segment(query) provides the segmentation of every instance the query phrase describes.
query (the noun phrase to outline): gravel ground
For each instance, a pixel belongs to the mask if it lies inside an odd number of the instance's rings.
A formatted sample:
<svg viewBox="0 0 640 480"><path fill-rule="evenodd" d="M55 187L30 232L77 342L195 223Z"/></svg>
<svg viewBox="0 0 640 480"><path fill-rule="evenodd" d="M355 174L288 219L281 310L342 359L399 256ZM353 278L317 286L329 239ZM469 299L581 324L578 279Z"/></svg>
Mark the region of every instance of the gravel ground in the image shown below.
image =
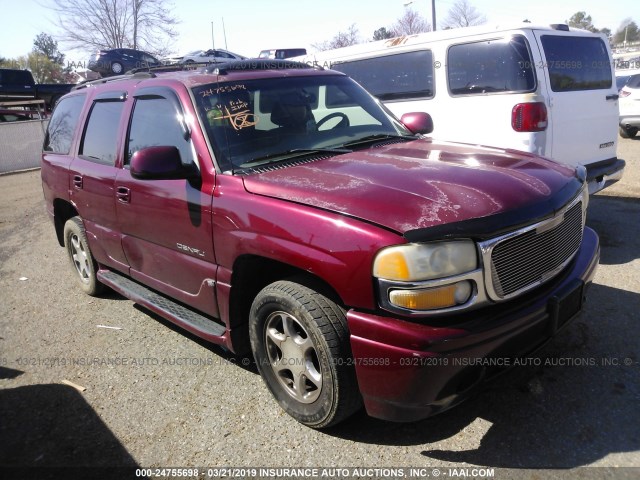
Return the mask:
<svg viewBox="0 0 640 480"><path fill-rule="evenodd" d="M75 285L63 249L57 245L53 227L45 213L38 171L0 176L0 467L0 472L22 478L44 478L47 470L17 470L9 467L50 467L55 466L116 467L218 467L321 467L352 468L415 467L427 469L415 478L434 476L433 468L439 468L442 476L484 476L471 468L494 468L496 478L639 478L640 468L640 341L640 173L640 140L620 140L619 156L627 160L625 179L591 199L588 222L601 236L602 258L585 312L529 365L516 368L488 385L476 398L439 416L413 424L394 424L372 419L361 413L336 428L320 432L305 428L283 413L272 399L249 359L234 357L195 338L114 293L97 299L83 295ZM366 470L354 476L388 478L387 471ZM85 387L81 392L63 381ZM227 477L248 476L228 471Z"/></svg>

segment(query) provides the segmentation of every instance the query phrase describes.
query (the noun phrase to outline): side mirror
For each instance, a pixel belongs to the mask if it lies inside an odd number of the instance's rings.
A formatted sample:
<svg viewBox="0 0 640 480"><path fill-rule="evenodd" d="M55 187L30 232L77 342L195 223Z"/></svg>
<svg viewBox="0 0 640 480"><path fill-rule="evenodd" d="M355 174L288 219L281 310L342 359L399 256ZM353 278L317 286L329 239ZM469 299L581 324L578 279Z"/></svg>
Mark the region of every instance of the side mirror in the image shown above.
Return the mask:
<svg viewBox="0 0 640 480"><path fill-rule="evenodd" d="M130 166L131 177L144 180L179 179L191 179L200 175L195 165L183 165L181 159L179 150L174 146L156 146L144 148L135 152L131 159Z"/></svg>
<svg viewBox="0 0 640 480"><path fill-rule="evenodd" d="M434 127L432 118L429 114L422 112L412 112L403 114L401 118L401 122L414 134L428 134L432 132Z"/></svg>

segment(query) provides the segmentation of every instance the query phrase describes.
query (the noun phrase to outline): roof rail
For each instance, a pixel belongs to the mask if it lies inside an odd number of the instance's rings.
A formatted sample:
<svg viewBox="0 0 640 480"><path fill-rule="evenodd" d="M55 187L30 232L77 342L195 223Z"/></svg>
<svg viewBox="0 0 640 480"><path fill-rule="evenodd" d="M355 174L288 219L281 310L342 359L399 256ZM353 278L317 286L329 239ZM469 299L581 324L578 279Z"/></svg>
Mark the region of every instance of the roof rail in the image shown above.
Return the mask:
<svg viewBox="0 0 640 480"><path fill-rule="evenodd" d="M133 79L140 79L153 78L157 75L151 72L135 71L132 73L127 73L122 75L106 77L94 80L89 80L79 83L70 90L76 90L89 87L90 86L104 84L109 82L122 80Z"/></svg>

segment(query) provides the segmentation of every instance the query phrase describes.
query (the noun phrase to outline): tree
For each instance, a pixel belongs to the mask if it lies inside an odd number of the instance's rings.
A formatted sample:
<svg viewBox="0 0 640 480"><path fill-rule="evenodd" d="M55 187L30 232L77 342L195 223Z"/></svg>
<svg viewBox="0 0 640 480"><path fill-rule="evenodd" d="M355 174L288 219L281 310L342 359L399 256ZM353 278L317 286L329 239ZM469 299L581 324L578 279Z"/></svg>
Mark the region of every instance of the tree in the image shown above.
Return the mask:
<svg viewBox="0 0 640 480"><path fill-rule="evenodd" d="M334 49L354 45L360 43L359 34L358 30L355 24L352 24L346 32L339 31L331 40L322 42L311 45L319 51Z"/></svg>
<svg viewBox="0 0 640 480"><path fill-rule="evenodd" d="M480 25L486 23L486 17L481 13L466 0L457 0L449 10L447 16L443 22L443 27L456 28Z"/></svg>
<svg viewBox="0 0 640 480"><path fill-rule="evenodd" d="M593 25L591 16L586 14L587 13L583 11L577 12L566 22L568 26L581 29L586 30L593 32L598 32L598 29Z"/></svg>
<svg viewBox="0 0 640 480"><path fill-rule="evenodd" d="M388 30L384 27L382 27L374 31L373 37L373 41L377 41L392 38L396 36L395 32L392 30Z"/></svg>
<svg viewBox="0 0 640 480"><path fill-rule="evenodd" d="M640 40L640 33L637 24L630 18L626 18L621 24L614 36L614 43L619 44L626 42L632 42Z"/></svg>
<svg viewBox="0 0 640 480"><path fill-rule="evenodd" d="M63 65L65 56L58 49L58 43L53 39L51 35L44 33L39 33L33 43L33 52L43 55L56 64Z"/></svg>
<svg viewBox="0 0 640 480"><path fill-rule="evenodd" d="M404 15L398 19L391 29L394 32L396 36L407 35L411 35L431 31L431 25L418 13L412 9L406 9Z"/></svg>
<svg viewBox="0 0 640 480"><path fill-rule="evenodd" d="M173 28L178 22L171 12L171 6L167 6L163 0L53 0L52 8L58 15L57 24L63 33L59 38L71 47L83 50L109 48L129 48L142 49L161 56L169 52L169 43L178 35Z"/></svg>

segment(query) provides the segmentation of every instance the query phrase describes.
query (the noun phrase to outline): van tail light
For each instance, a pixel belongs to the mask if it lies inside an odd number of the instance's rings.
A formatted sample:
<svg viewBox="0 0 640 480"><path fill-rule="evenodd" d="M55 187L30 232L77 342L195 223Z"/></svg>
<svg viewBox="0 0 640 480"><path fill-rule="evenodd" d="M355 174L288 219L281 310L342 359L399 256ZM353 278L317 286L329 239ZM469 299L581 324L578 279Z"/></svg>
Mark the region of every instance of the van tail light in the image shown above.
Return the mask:
<svg viewBox="0 0 640 480"><path fill-rule="evenodd" d="M521 103L514 106L512 110L512 118L511 123L514 130L518 132L531 132L544 131L547 127L547 110L545 104L542 102L537 102L533 103Z"/></svg>

